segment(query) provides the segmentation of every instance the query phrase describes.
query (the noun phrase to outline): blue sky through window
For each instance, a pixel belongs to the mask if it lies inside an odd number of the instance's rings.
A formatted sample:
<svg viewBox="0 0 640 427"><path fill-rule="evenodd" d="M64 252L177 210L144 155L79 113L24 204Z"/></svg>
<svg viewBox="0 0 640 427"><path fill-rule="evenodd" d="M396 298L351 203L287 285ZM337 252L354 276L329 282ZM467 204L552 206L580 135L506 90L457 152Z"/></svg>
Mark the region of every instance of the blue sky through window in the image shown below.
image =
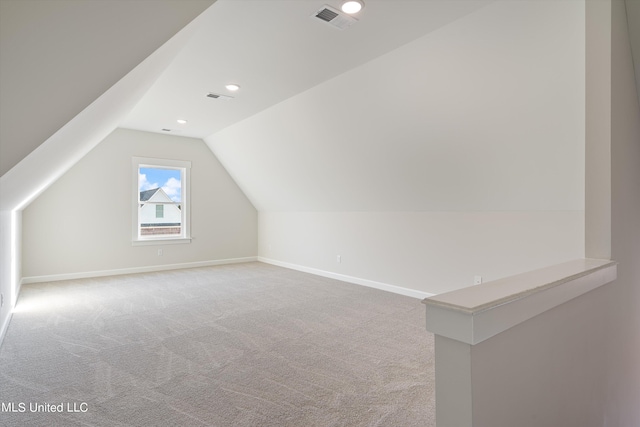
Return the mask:
<svg viewBox="0 0 640 427"><path fill-rule="evenodd" d="M155 188L161 187L172 200L176 202L181 202L181 171L177 169L154 168L140 167L139 172L138 187L139 191L143 191Z"/></svg>

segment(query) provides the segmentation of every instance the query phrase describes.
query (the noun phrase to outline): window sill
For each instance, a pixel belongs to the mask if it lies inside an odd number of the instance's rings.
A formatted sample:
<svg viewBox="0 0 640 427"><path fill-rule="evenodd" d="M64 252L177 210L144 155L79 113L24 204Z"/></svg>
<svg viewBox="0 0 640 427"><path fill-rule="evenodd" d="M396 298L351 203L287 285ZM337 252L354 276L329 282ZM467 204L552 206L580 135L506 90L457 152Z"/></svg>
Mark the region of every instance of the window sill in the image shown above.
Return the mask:
<svg viewBox="0 0 640 427"><path fill-rule="evenodd" d="M134 240L132 242L132 246L139 246L156 245L179 244L187 244L191 243L192 238L188 237L189 238L170 238L163 237L159 238L154 238Z"/></svg>

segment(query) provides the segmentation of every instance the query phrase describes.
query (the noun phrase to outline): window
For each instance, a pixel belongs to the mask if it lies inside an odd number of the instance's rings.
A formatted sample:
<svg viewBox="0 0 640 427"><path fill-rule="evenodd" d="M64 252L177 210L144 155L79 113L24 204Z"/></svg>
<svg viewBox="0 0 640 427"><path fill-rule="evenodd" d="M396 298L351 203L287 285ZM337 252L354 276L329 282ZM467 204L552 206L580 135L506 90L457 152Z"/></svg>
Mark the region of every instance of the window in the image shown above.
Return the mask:
<svg viewBox="0 0 640 427"><path fill-rule="evenodd" d="M134 200L133 215L133 243L138 244L171 243L190 243L189 226L189 204L188 189L190 166L190 162L182 161L133 157Z"/></svg>

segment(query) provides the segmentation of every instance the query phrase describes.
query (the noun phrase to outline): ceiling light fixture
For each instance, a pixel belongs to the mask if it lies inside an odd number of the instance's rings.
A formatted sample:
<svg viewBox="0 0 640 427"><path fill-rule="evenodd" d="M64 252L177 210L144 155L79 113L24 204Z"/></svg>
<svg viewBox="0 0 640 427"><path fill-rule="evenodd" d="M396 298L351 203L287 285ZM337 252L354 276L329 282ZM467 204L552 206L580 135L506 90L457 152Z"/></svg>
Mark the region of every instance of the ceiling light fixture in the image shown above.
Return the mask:
<svg viewBox="0 0 640 427"><path fill-rule="evenodd" d="M228 84L224 87L226 87L226 89L233 92L234 91L236 91L240 89L240 86L236 84Z"/></svg>
<svg viewBox="0 0 640 427"><path fill-rule="evenodd" d="M177 123L182 124L186 124L187 122L187 120L183 119L177 119Z"/></svg>
<svg viewBox="0 0 640 427"><path fill-rule="evenodd" d="M364 2L361 0L349 0L347 1L346 1L342 4L341 9L344 13L350 14L354 14L359 12L364 6Z"/></svg>

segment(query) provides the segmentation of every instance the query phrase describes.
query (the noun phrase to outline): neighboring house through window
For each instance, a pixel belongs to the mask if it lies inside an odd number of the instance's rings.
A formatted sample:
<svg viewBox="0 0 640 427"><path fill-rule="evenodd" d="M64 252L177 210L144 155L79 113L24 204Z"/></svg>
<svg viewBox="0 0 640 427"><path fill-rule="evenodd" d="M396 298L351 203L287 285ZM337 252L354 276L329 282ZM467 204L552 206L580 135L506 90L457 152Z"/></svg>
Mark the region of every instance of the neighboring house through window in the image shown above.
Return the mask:
<svg viewBox="0 0 640 427"><path fill-rule="evenodd" d="M190 243L189 224L189 204L188 185L190 173L190 162L173 160L133 157L134 186L133 243L137 244L172 243Z"/></svg>

